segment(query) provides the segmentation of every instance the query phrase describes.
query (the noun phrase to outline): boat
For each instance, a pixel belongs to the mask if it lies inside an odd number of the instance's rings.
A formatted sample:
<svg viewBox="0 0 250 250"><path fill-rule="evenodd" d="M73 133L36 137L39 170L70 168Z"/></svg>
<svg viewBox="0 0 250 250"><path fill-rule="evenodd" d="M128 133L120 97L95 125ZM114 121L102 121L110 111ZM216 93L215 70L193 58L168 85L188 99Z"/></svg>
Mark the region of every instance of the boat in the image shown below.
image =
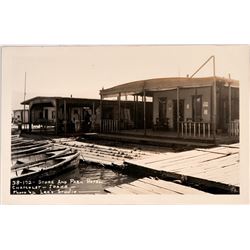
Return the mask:
<svg viewBox="0 0 250 250"><path fill-rule="evenodd" d="M17 139L11 140L11 145L17 145L21 144L19 145L23 144L28 143L26 144L34 142L34 139L27 139L19 138Z"/></svg>
<svg viewBox="0 0 250 250"><path fill-rule="evenodd" d="M31 139L33 140L19 140L11 143L11 147L15 147L19 146L28 145L35 142L35 140Z"/></svg>
<svg viewBox="0 0 250 250"><path fill-rule="evenodd" d="M47 144L41 145L36 145L30 148L26 149L21 149L14 151L12 151L11 156L12 161L14 159L15 159L19 158L24 155L27 154L38 152L44 150L49 147L53 145L54 144L48 143Z"/></svg>
<svg viewBox="0 0 250 250"><path fill-rule="evenodd" d="M47 141L34 141L34 142L26 144L22 145L24 144L12 145L11 148L12 152L19 150L22 150L31 148L36 146L40 146L50 143Z"/></svg>
<svg viewBox="0 0 250 250"><path fill-rule="evenodd" d="M15 169L24 167L29 164L34 164L40 162L57 157L61 155L63 155L69 152L71 148L67 147L60 147L53 145L41 151L23 155L17 158L12 160L12 165L11 170L15 170Z"/></svg>
<svg viewBox="0 0 250 250"><path fill-rule="evenodd" d="M15 170L11 171L11 179L12 183L17 181L29 181L38 180L49 179L58 175L64 172L75 168L79 165L80 157L80 152L74 149L71 149L72 152L68 153L68 154L44 161L33 164L26 165L24 168L19 168Z"/></svg>

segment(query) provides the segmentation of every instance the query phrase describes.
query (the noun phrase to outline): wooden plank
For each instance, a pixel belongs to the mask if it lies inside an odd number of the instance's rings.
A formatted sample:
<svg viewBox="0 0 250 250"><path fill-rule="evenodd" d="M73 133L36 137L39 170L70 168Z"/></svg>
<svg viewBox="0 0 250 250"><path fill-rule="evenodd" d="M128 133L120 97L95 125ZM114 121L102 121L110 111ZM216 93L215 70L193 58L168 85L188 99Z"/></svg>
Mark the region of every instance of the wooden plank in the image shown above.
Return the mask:
<svg viewBox="0 0 250 250"><path fill-rule="evenodd" d="M169 171L178 171L182 169L186 169L189 167L199 164L199 165L203 162L205 162L221 158L224 156L219 156L212 154L208 154L203 156L192 158L187 158L180 161L167 163L166 165L157 165L158 169L165 169Z"/></svg>
<svg viewBox="0 0 250 250"><path fill-rule="evenodd" d="M209 194L197 189L189 187L179 184L172 182L160 180L156 180L148 178L144 178L140 181L144 181L153 185L173 191L180 194L200 194L204 195L205 194Z"/></svg>
<svg viewBox="0 0 250 250"><path fill-rule="evenodd" d="M208 177L213 177L215 178L217 176L223 176L223 174L234 171L237 171L238 169L237 165L233 164L231 165L230 165L223 167L213 169L209 169L203 174L207 176Z"/></svg>
<svg viewBox="0 0 250 250"><path fill-rule="evenodd" d="M213 153L218 154L222 154L226 155L239 153L239 149L237 148L221 147L217 147L219 148L207 149L197 149L197 151L200 151Z"/></svg>
<svg viewBox="0 0 250 250"><path fill-rule="evenodd" d="M164 190L156 188L152 185L148 183L143 183L140 179L131 183L130 184L137 187L142 189L152 194L172 194L172 192L167 191L169 190Z"/></svg>
<svg viewBox="0 0 250 250"><path fill-rule="evenodd" d="M178 193L171 190L167 190L167 189L156 186L146 182L142 181L142 179L140 179L135 182L133 182L133 185L144 188L145 189L152 192L152 193L161 194L178 194Z"/></svg>
<svg viewBox="0 0 250 250"><path fill-rule="evenodd" d="M234 164L238 165L237 159L232 158L230 159L224 159L216 160L208 162L201 163L200 165L197 165L185 170L187 172L196 172L197 170L200 171L205 171L205 172L213 169L217 169L222 167L222 168L228 165L230 165Z"/></svg>
<svg viewBox="0 0 250 250"><path fill-rule="evenodd" d="M137 195L144 194L157 194L150 191L146 190L142 188L132 184L132 183L129 184L124 184L120 185L120 187L129 191L135 194L139 194Z"/></svg>
<svg viewBox="0 0 250 250"><path fill-rule="evenodd" d="M198 158L202 155L210 154L205 152L198 153L189 155L188 155L189 154L182 155L178 155L178 152L173 158L172 156L164 158L164 157L158 161L152 162L153 161L149 159L147 159L151 161L144 162L144 164L143 164L139 161L135 160L126 160L126 162L131 163L136 165L144 165L145 167L149 167L150 164L150 168L155 169L160 169L162 165L163 166L164 166L170 163L175 164L179 163L186 162L187 159L200 159Z"/></svg>
<svg viewBox="0 0 250 250"><path fill-rule="evenodd" d="M237 172L236 170L235 172L235 166L233 165L227 168L215 169L217 170L207 172L202 174L194 174L191 176L201 178L214 181L221 182L227 184L233 184L234 180L233 176L235 176ZM232 178L229 177L231 176ZM225 177L226 175L226 179Z"/></svg>
<svg viewBox="0 0 250 250"><path fill-rule="evenodd" d="M192 174L200 173L205 172L210 170L208 169L214 169L223 167L227 165L228 164L233 164L237 163L237 158L233 157L235 158L226 159L229 157L222 157L222 158L204 162L198 163L191 165L186 164L182 167L184 168L176 168L175 171L179 173ZM167 169L168 171L168 168Z"/></svg>
<svg viewBox="0 0 250 250"><path fill-rule="evenodd" d="M235 143L233 144L228 144L230 145L225 144L221 144L219 145L223 147L234 148L238 148L239 149L240 148L240 144L239 143Z"/></svg>

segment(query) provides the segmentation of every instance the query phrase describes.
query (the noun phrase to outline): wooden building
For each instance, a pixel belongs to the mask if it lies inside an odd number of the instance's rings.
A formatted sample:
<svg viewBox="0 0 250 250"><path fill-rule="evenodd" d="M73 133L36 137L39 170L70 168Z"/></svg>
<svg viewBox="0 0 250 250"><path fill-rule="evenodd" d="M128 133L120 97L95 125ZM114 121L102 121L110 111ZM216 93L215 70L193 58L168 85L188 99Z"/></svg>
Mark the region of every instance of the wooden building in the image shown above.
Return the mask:
<svg viewBox="0 0 250 250"><path fill-rule="evenodd" d="M222 135L239 137L239 81L231 79L227 79L222 77L212 76L213 77L193 78L189 77L163 78L144 80L127 83L106 89L100 91L101 100L105 100L105 98L117 96L118 102L122 96L126 96L130 95L134 96L134 102L138 103L138 97L142 98L144 102L144 106L142 115L144 123L144 134L147 134L147 124L152 124L152 130L165 132L173 135L177 137L188 138L203 138L214 139ZM152 111L147 109L146 100L152 97L153 107ZM152 120L148 121L148 112L152 112ZM135 117L139 116L140 112L136 112Z"/></svg>
<svg viewBox="0 0 250 250"><path fill-rule="evenodd" d="M118 129L127 129L135 126L134 121L135 114L134 103L130 101L122 101L119 107L116 101L108 100L101 102L99 99L76 98L62 97L42 97L38 96L21 103L24 105L29 105L29 131L33 132L37 131L41 133L66 134L89 132L110 131L118 131ZM143 127L143 123L138 120L137 126L141 128ZM152 111L152 103L148 104L148 109ZM142 109L144 103L141 103L138 109ZM118 116L120 119L120 123L118 126ZM101 111L100 104L102 103L102 109ZM102 123L101 120L107 121ZM148 117L148 121L152 118Z"/></svg>

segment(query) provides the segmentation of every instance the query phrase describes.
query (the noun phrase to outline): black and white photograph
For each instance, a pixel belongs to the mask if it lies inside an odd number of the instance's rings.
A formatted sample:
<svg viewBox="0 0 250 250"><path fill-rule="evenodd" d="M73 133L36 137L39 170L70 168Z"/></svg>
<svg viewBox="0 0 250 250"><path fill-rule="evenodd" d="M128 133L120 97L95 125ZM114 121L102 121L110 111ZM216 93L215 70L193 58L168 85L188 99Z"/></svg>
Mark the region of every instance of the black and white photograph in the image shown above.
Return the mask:
<svg viewBox="0 0 250 250"><path fill-rule="evenodd" d="M187 195L212 196L226 194L236 195L240 194L240 89L241 80L245 67L236 67L241 64L245 46L219 46L213 45L193 46L130 46L38 46L2 47L2 69L3 83L11 86L11 94L10 139L11 143L10 164L6 164L4 171L9 171L9 192L10 196L27 195L111 195L148 195L163 196L173 195L180 196Z"/></svg>
<svg viewBox="0 0 250 250"><path fill-rule="evenodd" d="M135 1L63 0L59 1L3 0L0 4L0 230L2 248L25 249L138 249L231 249L246 248L249 243L248 236L250 191L249 150L249 110L250 81L249 10L247 1Z"/></svg>

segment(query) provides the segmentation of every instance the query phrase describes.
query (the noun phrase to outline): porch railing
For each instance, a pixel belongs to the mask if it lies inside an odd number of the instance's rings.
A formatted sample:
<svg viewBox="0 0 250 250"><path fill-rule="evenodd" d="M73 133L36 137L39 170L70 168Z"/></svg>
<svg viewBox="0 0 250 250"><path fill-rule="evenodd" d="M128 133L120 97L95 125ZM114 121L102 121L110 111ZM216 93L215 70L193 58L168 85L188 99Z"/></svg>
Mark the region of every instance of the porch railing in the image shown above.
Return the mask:
<svg viewBox="0 0 250 250"><path fill-rule="evenodd" d="M114 132L112 133L118 132L118 120L108 119L102 119L101 124L101 131L104 133L110 133Z"/></svg>
<svg viewBox="0 0 250 250"><path fill-rule="evenodd" d="M229 125L229 134L232 136L239 136L239 120L233 120L235 121L231 121Z"/></svg>
<svg viewBox="0 0 250 250"><path fill-rule="evenodd" d="M182 137L200 137L207 138L211 137L211 123L203 122L195 122L190 121L186 122L180 122L180 133Z"/></svg>

